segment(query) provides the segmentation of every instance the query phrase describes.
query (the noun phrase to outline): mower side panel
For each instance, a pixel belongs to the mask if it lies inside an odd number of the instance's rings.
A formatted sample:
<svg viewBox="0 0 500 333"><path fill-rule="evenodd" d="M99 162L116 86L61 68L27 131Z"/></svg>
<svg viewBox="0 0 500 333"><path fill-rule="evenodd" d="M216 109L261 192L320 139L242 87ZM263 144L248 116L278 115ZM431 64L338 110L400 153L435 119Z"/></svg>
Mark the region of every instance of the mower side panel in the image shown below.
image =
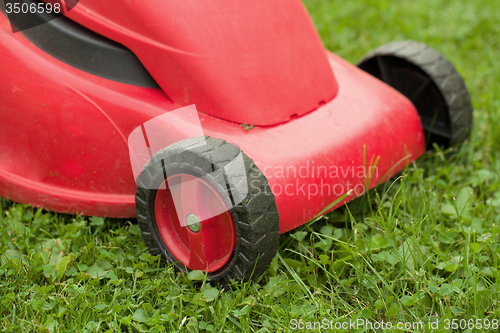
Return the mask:
<svg viewBox="0 0 500 333"><path fill-rule="evenodd" d="M10 27L7 19L0 13L0 129L0 196L19 202L28 203L59 212L118 217L129 217L135 215L134 193L136 188L131 170L127 142L128 135L140 122L149 120L153 116L176 108L160 89L141 88L97 77L69 66L42 51L26 39L22 34L9 32ZM155 107L144 101L155 101Z"/></svg>
<svg viewBox="0 0 500 333"><path fill-rule="evenodd" d="M20 34L5 33L10 29L7 19L0 17L0 120L0 196L59 212L114 217L135 217L135 184L128 154L127 138L135 128L153 118L180 107L170 101L161 90L137 87L100 78L74 68L44 53ZM411 102L395 90L334 55L328 54L330 71L335 71L340 88L336 98L315 111L277 126L257 127L247 131L237 124L200 113L199 117L205 134L239 145L266 175L277 202L281 232L285 232L307 222L328 205L350 190L354 190L339 206L361 194L361 187L365 182L365 177L359 174L359 166L373 166L378 157L377 168L368 184L369 189L393 175L424 152L424 136L418 115ZM328 168L328 176L319 168L312 172L312 166ZM183 133L179 133L179 140L184 139ZM325 183L331 187L328 193Z"/></svg>
<svg viewBox="0 0 500 333"><path fill-rule="evenodd" d="M194 0L122 1L80 0L77 6L67 14L69 18L98 33L126 46L134 52L171 100L180 106L196 104L198 111L235 122L259 125L272 125L288 121L293 116L300 116L333 99L337 92L338 87L325 55L322 43L308 14L300 0L260 0L202 1Z"/></svg>

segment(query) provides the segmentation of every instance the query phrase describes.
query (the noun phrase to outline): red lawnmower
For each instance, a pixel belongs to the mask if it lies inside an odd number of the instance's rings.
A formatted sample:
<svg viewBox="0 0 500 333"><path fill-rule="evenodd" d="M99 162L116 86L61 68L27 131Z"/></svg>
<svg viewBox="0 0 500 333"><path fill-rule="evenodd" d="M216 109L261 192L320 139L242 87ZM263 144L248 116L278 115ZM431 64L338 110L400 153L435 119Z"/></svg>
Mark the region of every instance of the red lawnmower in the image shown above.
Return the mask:
<svg viewBox="0 0 500 333"><path fill-rule="evenodd" d="M462 143L470 134L473 110L465 83L451 64L436 50L412 41L393 42L370 53L356 67L325 50L303 5L299 0L249 1L150 1L142 2L82 0L51 1L20 0L16 17L13 1L5 0L0 18L0 196L58 212L122 218L137 217L145 243L153 255L160 255L182 271L203 270L212 282L226 284L232 279L245 280L263 273L277 251L279 235L312 220L334 201L333 210L394 175L421 155L432 142L446 147ZM47 12L49 3L53 9L58 2L64 16ZM23 4L37 8L35 13L23 14Z"/></svg>

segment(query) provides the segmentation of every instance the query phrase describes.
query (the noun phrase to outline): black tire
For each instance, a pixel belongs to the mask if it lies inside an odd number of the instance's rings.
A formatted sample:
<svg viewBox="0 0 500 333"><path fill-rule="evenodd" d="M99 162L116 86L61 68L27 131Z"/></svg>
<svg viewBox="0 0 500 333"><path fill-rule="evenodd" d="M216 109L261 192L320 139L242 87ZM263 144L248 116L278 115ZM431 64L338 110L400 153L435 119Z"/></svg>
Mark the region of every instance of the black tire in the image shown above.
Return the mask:
<svg viewBox="0 0 500 333"><path fill-rule="evenodd" d="M236 196L237 187L229 187L228 178L237 179L247 177L247 195L241 202L235 205L229 210L234 220L236 233L236 246L228 262L219 270L208 274L209 279L213 284L229 285L231 280L245 281L258 276L265 272L269 264L276 254L280 235L279 226L279 217L274 196L271 191L265 177L250 158L242 153L245 170L235 170L239 168L223 168L242 152L239 148L223 140L209 137L199 137L180 141L156 153L145 166L137 181L138 185L136 195L137 218L141 229L143 238L152 255L161 255L164 260L174 264L177 270L187 273L189 269L177 260L171 253L161 237L156 223L154 205L157 189L165 179L165 175L180 172L206 177L228 203ZM206 140L206 145L198 145L202 140Z"/></svg>
<svg viewBox="0 0 500 333"><path fill-rule="evenodd" d="M463 79L454 67L441 53L425 44L412 41L397 41L385 45L368 54L358 63L358 67L388 84L403 94L412 101L419 113L426 136L427 147L431 147L434 142L446 148L457 145L461 145L470 135L472 126L473 112L470 96Z"/></svg>

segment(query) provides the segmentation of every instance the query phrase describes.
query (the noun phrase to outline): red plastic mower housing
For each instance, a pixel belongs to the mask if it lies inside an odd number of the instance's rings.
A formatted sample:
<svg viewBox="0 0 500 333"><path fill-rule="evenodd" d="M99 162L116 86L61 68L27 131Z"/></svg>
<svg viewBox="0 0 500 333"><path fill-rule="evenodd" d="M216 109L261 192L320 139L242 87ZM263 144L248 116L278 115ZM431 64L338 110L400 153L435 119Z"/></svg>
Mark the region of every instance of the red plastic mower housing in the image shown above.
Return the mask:
<svg viewBox="0 0 500 333"><path fill-rule="evenodd" d="M139 5L132 2L105 2L82 0L67 16L82 25L129 48L139 59L162 89L148 88L118 82L97 76L68 65L43 51L20 33L13 34L7 17L0 15L0 116L0 196L59 212L112 217L135 217L135 185L128 152L127 138L134 129L153 118L186 105L195 104L204 134L236 144L263 172L275 197L280 217L280 231L285 232L305 223L346 193L351 193L332 210L392 176L424 152L424 135L417 111L409 100L392 88L324 49L311 21L299 0L290 0L247 2L150 1ZM260 125L246 131L240 123ZM188 133L178 132L178 140L188 138Z"/></svg>
<svg viewBox="0 0 500 333"><path fill-rule="evenodd" d="M234 122L258 125L275 125L289 120L293 116L300 116L331 100L337 94L338 86L325 56L321 41L307 12L299 0L282 0L249 2L241 1L208 1L182 0L136 2L81 0L77 6L68 13L68 17L88 28L125 46L134 52L168 97L179 106L195 104L201 112Z"/></svg>

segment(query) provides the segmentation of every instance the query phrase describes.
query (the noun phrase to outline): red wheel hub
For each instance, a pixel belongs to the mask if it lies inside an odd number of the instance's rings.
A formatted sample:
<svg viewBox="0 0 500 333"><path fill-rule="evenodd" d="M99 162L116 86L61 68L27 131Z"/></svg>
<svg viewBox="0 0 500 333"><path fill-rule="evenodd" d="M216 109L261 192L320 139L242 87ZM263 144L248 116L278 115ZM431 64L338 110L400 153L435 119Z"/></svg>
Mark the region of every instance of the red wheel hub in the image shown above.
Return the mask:
<svg viewBox="0 0 500 333"><path fill-rule="evenodd" d="M158 190L155 201L155 211L156 221L161 237L172 254L183 264L191 270L201 270L205 272L214 272L223 267L229 259L236 245L236 233L233 218L222 196L209 182L189 174L177 174L169 177L165 183L167 187L163 186Z"/></svg>

